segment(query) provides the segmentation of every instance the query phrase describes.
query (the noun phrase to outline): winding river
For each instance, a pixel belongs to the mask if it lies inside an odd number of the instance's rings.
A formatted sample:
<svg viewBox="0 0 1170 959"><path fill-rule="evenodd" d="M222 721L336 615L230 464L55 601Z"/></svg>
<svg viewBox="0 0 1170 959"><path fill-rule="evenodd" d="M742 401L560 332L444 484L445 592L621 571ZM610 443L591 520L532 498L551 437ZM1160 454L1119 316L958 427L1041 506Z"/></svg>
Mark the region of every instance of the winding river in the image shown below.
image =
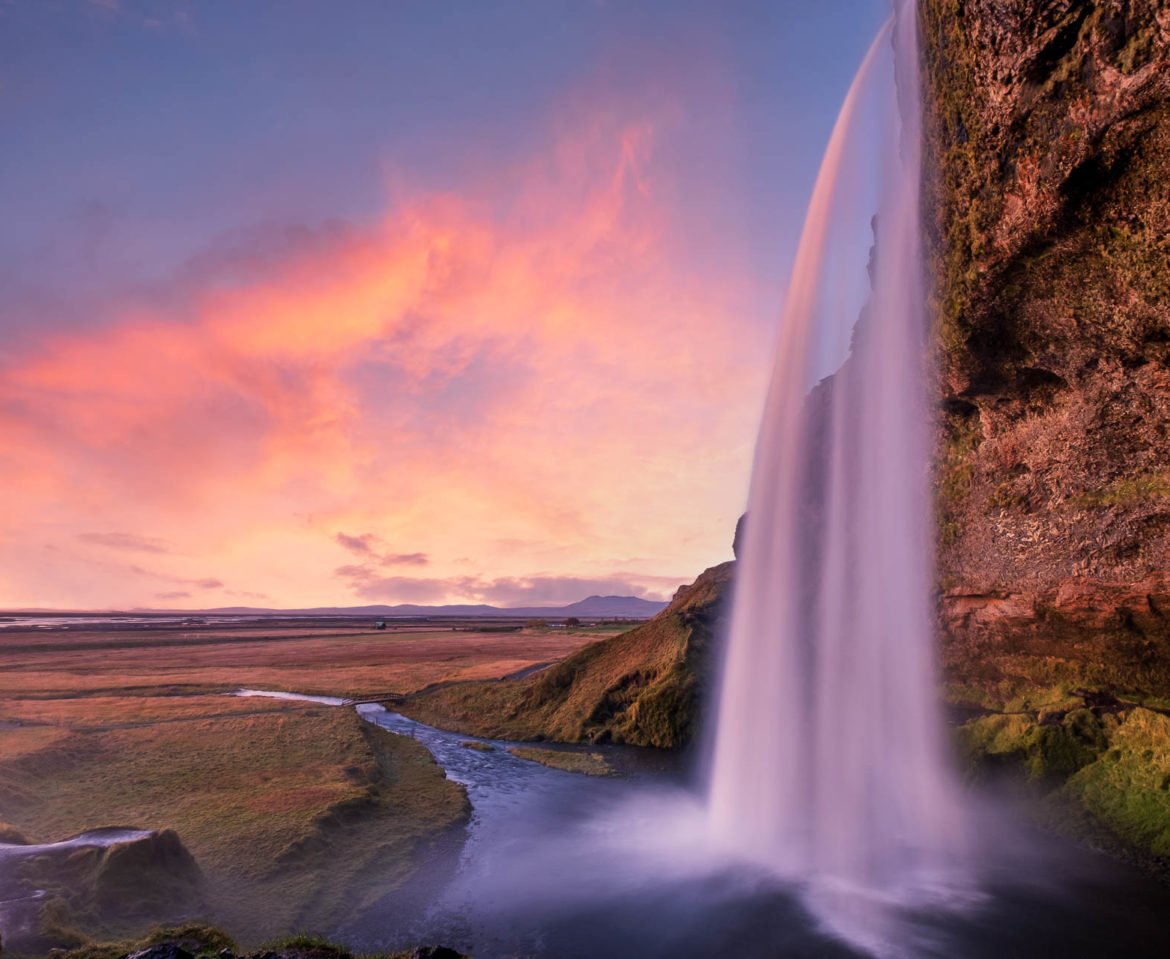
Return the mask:
<svg viewBox="0 0 1170 959"><path fill-rule="evenodd" d="M510 743L488 740L489 752L464 747L470 737L430 727L374 704L356 707L365 720L423 743L450 778L465 786L474 812L463 842L437 851L408 883L332 934L360 951L398 950L419 942L442 943L484 959L521 955L572 957L766 957L855 957L864 955L822 926L803 906L799 888L708 844L702 818L705 807L691 783L677 773L625 762L622 776L597 779L548 768L508 754ZM1170 889L1102 855L1038 833L1011 811L1008 798L983 796L978 822L985 847L980 867L982 897L964 912L922 910L904 915L898 936L879 949L884 956L976 958L1015 956L1166 956ZM608 747L609 755L622 756L622 747Z"/></svg>
<svg viewBox="0 0 1170 959"><path fill-rule="evenodd" d="M507 753L510 743L478 739L492 750L466 748L469 737L430 727L374 704L356 707L363 719L423 743L449 777L466 788L473 812L465 832L426 850L412 879L328 934L362 953L396 951L421 943L444 944L484 959L524 955L588 959L598 956L679 959L806 957L824 959L864 955L822 926L803 905L801 888L708 843L704 802L685 775L618 746L604 748L623 775L597 779L552 769ZM903 915L898 933L874 953L883 956L1001 959L1008 956L1166 956L1169 941L1164 917L1170 914L1170 889L1104 856L1035 832L1006 797L981 797L986 810L977 820L984 845L979 875L981 898L965 911L923 909ZM49 845L0 844L0 928L12 935L34 923L42 894L21 885L18 863L31 857L143 838L148 832L108 828ZM242 689L238 694L345 706L341 699Z"/></svg>

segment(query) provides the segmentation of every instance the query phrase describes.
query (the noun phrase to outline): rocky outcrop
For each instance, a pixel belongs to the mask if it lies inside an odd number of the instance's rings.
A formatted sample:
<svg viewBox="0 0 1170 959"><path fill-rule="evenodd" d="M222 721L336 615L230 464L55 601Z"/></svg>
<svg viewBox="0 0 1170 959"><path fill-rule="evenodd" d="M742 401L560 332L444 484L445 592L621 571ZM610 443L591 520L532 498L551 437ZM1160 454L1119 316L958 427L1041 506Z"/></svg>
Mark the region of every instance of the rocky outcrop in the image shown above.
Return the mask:
<svg viewBox="0 0 1170 959"><path fill-rule="evenodd" d="M1163 619L1170 554L1170 131L1170 4L1165 0L924 0L921 6L928 97L928 208L937 261L941 388L946 412L938 474L945 663L952 680L1028 678L1028 659L1074 676L1170 696L1170 624Z"/></svg>
<svg viewBox="0 0 1170 959"><path fill-rule="evenodd" d="M1170 665L1166 654L1170 629L1170 575L1156 571L1133 583L1117 583L1074 576L1047 590L972 591L957 586L947 590L940 599L940 620L945 639L942 649L942 667L951 684L950 697L962 703L974 693L977 702L1005 702L1024 688L1091 686L1133 696L1164 697L1170 688Z"/></svg>
<svg viewBox="0 0 1170 959"><path fill-rule="evenodd" d="M203 874L175 831L165 829L125 838L114 838L128 830L97 830L76 839L49 845L25 844L25 848L8 849L0 861L0 906L7 923L6 942L34 955L53 947L81 945L88 939L79 929L100 923L107 926L135 925L150 920L188 915L205 908Z"/></svg>
<svg viewBox="0 0 1170 959"><path fill-rule="evenodd" d="M401 712L428 723L466 733L495 738L599 743L610 742L669 748L688 744L697 732L704 690L710 681L712 642L730 584L733 562L707 569L692 585L680 588L666 609L640 626L611 638L592 643L543 672L525 679L454 684L422 694L398 706Z"/></svg>
<svg viewBox="0 0 1170 959"><path fill-rule="evenodd" d="M1021 772L1044 802L1050 822L1164 869L1170 855L1170 721L1161 711L1170 696L1170 0L921 0L927 112L928 228L935 252L940 388L944 410L937 470L941 656L950 700L985 713L959 730L974 776L999 767Z"/></svg>

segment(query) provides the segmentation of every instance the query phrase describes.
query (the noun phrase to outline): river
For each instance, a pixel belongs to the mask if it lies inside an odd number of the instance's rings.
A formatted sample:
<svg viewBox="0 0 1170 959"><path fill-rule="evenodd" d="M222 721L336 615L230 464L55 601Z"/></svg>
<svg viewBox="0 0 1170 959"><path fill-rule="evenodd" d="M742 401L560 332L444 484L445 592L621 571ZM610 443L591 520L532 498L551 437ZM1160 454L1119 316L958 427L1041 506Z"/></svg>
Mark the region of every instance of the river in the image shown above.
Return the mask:
<svg viewBox="0 0 1170 959"><path fill-rule="evenodd" d="M366 720L423 743L450 778L465 786L473 809L465 840L424 863L413 880L332 933L360 951L401 949L415 943L442 943L484 959L523 955L571 957L760 957L854 957L866 955L822 927L803 904L802 889L713 847L705 840L704 805L686 775L626 759L621 777L593 778L551 769L506 753L509 743L487 740L489 752L464 747L471 737L435 729L372 704L356 708ZM978 891L966 910L918 911L903 915L896 936L874 949L883 955L997 959L1009 957L1166 956L1169 941L1164 917L1170 914L1170 889L1107 857L1035 831L1007 798L973 797L982 843Z"/></svg>

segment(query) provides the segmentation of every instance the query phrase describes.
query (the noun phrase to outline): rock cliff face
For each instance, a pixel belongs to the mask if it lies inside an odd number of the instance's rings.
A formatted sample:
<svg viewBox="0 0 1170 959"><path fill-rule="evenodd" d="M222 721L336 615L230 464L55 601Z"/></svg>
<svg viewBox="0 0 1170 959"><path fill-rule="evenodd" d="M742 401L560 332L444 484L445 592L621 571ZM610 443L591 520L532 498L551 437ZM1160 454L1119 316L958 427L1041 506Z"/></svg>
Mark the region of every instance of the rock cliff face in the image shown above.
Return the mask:
<svg viewBox="0 0 1170 959"><path fill-rule="evenodd" d="M1120 692L1170 696L1170 403L1170 2L1166 0L921 0L930 179L926 200L936 255L941 390L946 410L938 474L944 665L951 680L983 692L1064 681L1110 685Z"/></svg>

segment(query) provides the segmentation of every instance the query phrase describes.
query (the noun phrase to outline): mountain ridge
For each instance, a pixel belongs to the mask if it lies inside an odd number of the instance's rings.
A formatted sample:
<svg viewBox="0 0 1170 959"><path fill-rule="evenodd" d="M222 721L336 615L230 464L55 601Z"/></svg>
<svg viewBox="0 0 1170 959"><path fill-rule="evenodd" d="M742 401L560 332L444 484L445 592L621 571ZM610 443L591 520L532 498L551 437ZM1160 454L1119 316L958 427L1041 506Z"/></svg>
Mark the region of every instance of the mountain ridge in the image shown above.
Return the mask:
<svg viewBox="0 0 1170 959"><path fill-rule="evenodd" d="M116 616L121 615L166 615L343 616L382 616L389 617L443 616L522 617L546 617L559 618L573 616L624 618L650 618L665 609L668 603L631 596L607 596L593 595L569 604L550 606L499 607L487 604L457 604L435 605L408 604L287 608L240 606L187 609L136 608L128 610L2 610L0 615L81 616L90 615Z"/></svg>

